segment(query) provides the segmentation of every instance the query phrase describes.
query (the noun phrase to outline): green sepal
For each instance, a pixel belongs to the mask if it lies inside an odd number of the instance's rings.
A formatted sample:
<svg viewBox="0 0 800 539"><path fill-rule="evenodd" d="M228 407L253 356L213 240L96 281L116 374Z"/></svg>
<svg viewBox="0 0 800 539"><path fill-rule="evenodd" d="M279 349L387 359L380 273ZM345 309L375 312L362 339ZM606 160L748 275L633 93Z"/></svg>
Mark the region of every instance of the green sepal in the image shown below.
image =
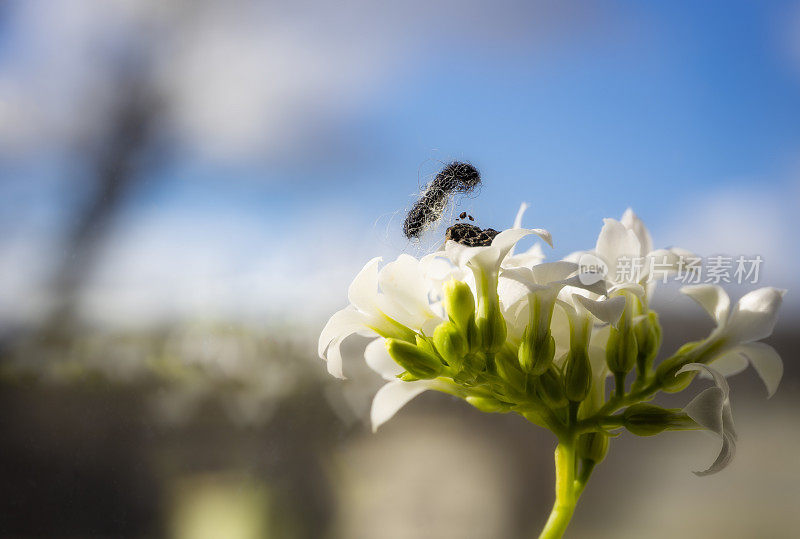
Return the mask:
<svg viewBox="0 0 800 539"><path fill-rule="evenodd" d="M591 461L596 464L598 464L603 461L608 451L609 443L609 439L606 434L598 432L583 433L577 438L576 452L579 458Z"/></svg>
<svg viewBox="0 0 800 539"><path fill-rule="evenodd" d="M676 374L683 366L696 360L693 353L702 343L702 341L696 341L685 344L671 357L661 362L658 366L655 373L656 379L661 389L666 392L672 393L681 391L687 387L697 374L697 371L692 371Z"/></svg>
<svg viewBox="0 0 800 539"><path fill-rule="evenodd" d="M474 325L475 315L475 299L471 289L467 283L452 279L443 284L443 305L448 316L465 335L468 336L470 325Z"/></svg>
<svg viewBox="0 0 800 539"><path fill-rule="evenodd" d="M644 403L640 403L628 407L622 414L625 428L632 433L639 436L652 436L669 429L674 430L692 428L697 425L684 413L678 409L666 409L655 405Z"/></svg>
<svg viewBox="0 0 800 539"><path fill-rule="evenodd" d="M436 350L447 363L456 373L463 369L465 357L468 352L468 343L466 337L453 322L448 321L441 324L434 329L433 342Z"/></svg>
<svg viewBox="0 0 800 539"><path fill-rule="evenodd" d="M557 409L567 405L568 401L564 388L562 379L555 366L551 366L546 372L537 379L534 387L534 391L537 397L549 407L553 409Z"/></svg>
<svg viewBox="0 0 800 539"><path fill-rule="evenodd" d="M636 364L639 377L645 377L650 370L657 355L660 349L662 341L662 330L656 311L650 311L645 315L641 316L634 326L634 331L636 336L637 348L637 353Z"/></svg>
<svg viewBox="0 0 800 539"><path fill-rule="evenodd" d="M466 401L473 406L483 412L492 413L498 413L507 412L511 409L509 405L491 397L471 396L466 397Z"/></svg>
<svg viewBox="0 0 800 539"><path fill-rule="evenodd" d="M443 370L444 366L439 358L423 349L423 347L412 344L405 341L394 339L386 339L386 348L392 359L406 370L410 374L420 379L431 379L437 377ZM426 343L425 339L420 337L422 344Z"/></svg>
<svg viewBox="0 0 800 539"><path fill-rule="evenodd" d="M636 363L638 352L638 348L636 335L632 328L619 329L611 327L607 343L606 352L606 361L609 369L612 373L623 375L631 371Z"/></svg>
<svg viewBox="0 0 800 539"><path fill-rule="evenodd" d="M536 376L543 374L549 368L552 363L555 352L555 341L549 329L544 335L539 336L535 330L529 325L524 331L518 354L519 364L523 371Z"/></svg>
<svg viewBox="0 0 800 539"><path fill-rule="evenodd" d="M592 381L592 371L590 362L587 351L582 348L569 351L564 368L564 388L567 399L573 402L581 402L588 396Z"/></svg>
<svg viewBox="0 0 800 539"><path fill-rule="evenodd" d="M513 346L508 341L495 356L495 366L498 376L514 390L520 393L524 393L527 385L527 375L520 369L516 351Z"/></svg>

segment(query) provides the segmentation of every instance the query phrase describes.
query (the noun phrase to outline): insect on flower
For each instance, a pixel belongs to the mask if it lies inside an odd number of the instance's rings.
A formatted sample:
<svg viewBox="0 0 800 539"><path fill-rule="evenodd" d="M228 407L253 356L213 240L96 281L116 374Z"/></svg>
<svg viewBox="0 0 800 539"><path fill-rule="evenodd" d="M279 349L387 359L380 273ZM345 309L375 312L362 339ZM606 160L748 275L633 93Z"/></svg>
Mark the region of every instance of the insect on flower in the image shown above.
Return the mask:
<svg viewBox="0 0 800 539"><path fill-rule="evenodd" d="M465 194L474 190L481 182L480 172L472 164L461 162L452 162L444 167L436 176L426 188L416 203L409 212L404 222L403 229L404 235L408 238L419 238L424 231L441 218L444 211L453 196L457 194Z"/></svg>

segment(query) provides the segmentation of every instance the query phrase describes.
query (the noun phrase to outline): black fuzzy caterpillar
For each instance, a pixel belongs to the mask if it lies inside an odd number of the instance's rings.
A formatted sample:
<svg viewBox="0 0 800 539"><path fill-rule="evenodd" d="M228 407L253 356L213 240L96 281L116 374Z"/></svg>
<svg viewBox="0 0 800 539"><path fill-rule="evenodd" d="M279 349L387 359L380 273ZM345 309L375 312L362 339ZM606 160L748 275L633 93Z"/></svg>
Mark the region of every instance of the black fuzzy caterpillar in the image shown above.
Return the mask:
<svg viewBox="0 0 800 539"><path fill-rule="evenodd" d="M404 235L408 238L418 238L426 228L441 218L443 212L449 201L451 196L457 193L469 193L481 183L480 172L472 164L461 162L452 162L444 167L427 187L417 202L411 209L406 217L403 227Z"/></svg>

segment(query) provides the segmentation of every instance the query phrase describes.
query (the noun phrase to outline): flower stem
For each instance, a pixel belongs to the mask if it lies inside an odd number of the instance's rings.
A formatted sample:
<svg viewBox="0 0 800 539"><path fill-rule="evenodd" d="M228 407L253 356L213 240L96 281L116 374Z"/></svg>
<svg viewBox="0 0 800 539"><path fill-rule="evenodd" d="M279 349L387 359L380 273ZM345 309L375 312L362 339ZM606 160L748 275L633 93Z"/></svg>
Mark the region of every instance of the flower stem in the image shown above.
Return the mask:
<svg viewBox="0 0 800 539"><path fill-rule="evenodd" d="M557 539L562 537L573 515L583 484L578 485L575 478L576 464L575 444L574 439L562 440L555 449L555 462L556 482L555 486L556 496L554 505L547 522L538 539Z"/></svg>

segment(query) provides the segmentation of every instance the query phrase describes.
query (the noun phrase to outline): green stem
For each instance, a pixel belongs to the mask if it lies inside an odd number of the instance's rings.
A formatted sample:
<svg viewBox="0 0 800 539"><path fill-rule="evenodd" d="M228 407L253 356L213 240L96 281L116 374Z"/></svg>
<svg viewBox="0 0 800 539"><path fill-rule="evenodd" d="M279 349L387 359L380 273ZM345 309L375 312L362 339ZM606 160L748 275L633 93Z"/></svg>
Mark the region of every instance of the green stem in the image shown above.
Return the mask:
<svg viewBox="0 0 800 539"><path fill-rule="evenodd" d="M555 486L556 496L554 505L547 522L538 539L557 539L562 537L573 515L583 485L577 484L575 476L576 466L576 459L574 438L567 440L562 440L555 449L555 462L556 482Z"/></svg>
<svg viewBox="0 0 800 539"><path fill-rule="evenodd" d="M614 372L615 386L615 397L619 399L624 398L625 394L625 385L626 373Z"/></svg>

